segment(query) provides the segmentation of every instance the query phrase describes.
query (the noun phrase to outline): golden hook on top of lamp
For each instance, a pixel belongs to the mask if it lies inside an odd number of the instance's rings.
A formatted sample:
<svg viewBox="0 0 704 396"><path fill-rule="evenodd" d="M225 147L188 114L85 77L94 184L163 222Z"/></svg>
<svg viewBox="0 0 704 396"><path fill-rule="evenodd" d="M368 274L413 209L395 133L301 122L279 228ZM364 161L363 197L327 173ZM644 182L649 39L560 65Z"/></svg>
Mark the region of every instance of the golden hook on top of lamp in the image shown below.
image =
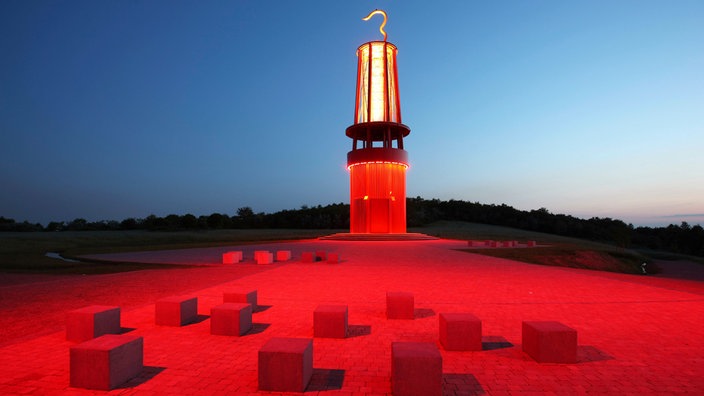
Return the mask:
<svg viewBox="0 0 704 396"><path fill-rule="evenodd" d="M388 17L385 11L378 9L373 10L369 15L362 19L364 21L368 21L373 15L377 14L381 14L384 18L379 30L383 35L384 37L384 41L387 41L387 35L385 31L384 32L384 28L387 22Z"/></svg>

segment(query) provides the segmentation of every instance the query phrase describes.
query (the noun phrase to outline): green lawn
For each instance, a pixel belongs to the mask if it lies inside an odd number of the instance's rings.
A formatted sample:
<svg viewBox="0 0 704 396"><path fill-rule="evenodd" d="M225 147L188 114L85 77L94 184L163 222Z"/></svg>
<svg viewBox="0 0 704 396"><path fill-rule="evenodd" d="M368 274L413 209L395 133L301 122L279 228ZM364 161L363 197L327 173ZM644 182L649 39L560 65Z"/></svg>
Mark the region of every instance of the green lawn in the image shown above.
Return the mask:
<svg viewBox="0 0 704 396"><path fill-rule="evenodd" d="M332 230L210 230L206 231L186 231L164 232L140 231L91 231L55 232L0 233L0 271L9 272L71 274L69 273L104 273L128 271L147 268L165 268L161 265L146 265L126 263L74 263L46 257L46 252L56 252L67 258L88 254L173 249L230 245L265 241L314 238L332 233Z"/></svg>
<svg viewBox="0 0 704 396"><path fill-rule="evenodd" d="M218 246L222 246L280 240L291 240L315 238L347 230L327 230L254 229L250 230L221 230L158 232L148 231L103 231L0 233L0 272L11 272L67 274L76 273L101 273L118 272L149 268L166 268L162 265L147 265L128 263L72 263L44 256L48 252L56 252L68 258L89 254ZM643 253L606 244L504 227L462 222L438 222L426 227L412 228L408 232L418 232L449 239L472 240L512 240L523 241L534 240L543 246L531 249L462 249L469 252L531 263L593 269L629 273L638 273L642 262L647 261L649 273L657 271L657 267L651 264L651 258L661 254L657 252Z"/></svg>

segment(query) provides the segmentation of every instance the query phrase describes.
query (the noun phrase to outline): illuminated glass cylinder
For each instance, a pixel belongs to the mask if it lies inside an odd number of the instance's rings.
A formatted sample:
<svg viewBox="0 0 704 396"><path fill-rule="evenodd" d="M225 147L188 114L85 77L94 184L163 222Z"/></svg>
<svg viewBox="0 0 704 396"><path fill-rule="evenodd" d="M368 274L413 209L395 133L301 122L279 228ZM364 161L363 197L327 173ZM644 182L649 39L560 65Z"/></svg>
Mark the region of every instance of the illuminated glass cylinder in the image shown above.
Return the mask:
<svg viewBox="0 0 704 396"><path fill-rule="evenodd" d="M375 41L366 43L358 48L357 54L358 58L357 88L356 93L355 123L385 121L401 123L401 117L399 101L396 61L397 48L393 44L386 42Z"/></svg>
<svg viewBox="0 0 704 396"><path fill-rule="evenodd" d="M354 124L346 129L346 135L352 139L352 149L348 154L347 166L350 172L350 233L406 233L406 171L408 167L408 157L403 145L403 138L410 133L410 129L401 123L401 118L396 61L397 48L389 42L374 41L362 45L357 50L358 62Z"/></svg>

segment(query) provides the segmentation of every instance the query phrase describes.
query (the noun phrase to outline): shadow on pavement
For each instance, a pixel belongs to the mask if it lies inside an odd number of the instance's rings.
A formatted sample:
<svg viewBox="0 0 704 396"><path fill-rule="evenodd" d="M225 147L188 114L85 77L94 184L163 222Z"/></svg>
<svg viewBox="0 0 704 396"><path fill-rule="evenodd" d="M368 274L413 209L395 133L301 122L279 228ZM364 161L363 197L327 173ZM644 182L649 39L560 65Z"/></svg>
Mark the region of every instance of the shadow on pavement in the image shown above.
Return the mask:
<svg viewBox="0 0 704 396"><path fill-rule="evenodd" d="M484 395L486 392L474 375L466 373L443 373L443 395Z"/></svg>
<svg viewBox="0 0 704 396"><path fill-rule="evenodd" d="M349 338L363 336L367 336L371 334L371 325L348 325L348 330L347 337Z"/></svg>
<svg viewBox="0 0 704 396"><path fill-rule="evenodd" d="M306 392L335 390L341 390L344 382L345 370L337 369L314 368L311 379L306 389Z"/></svg>
<svg viewBox="0 0 704 396"><path fill-rule="evenodd" d="M507 339L502 336L482 336L482 350L488 351L489 350L494 350L513 347L513 344L508 341Z"/></svg>
<svg viewBox="0 0 704 396"><path fill-rule="evenodd" d="M612 360L615 358L593 346L585 345L578 345L577 350L577 357L578 363L594 362L599 361Z"/></svg>
<svg viewBox="0 0 704 396"><path fill-rule="evenodd" d="M155 377L160 373L166 369L165 367L149 366L144 366L141 373L136 377L118 386L118 389L133 388L145 383Z"/></svg>

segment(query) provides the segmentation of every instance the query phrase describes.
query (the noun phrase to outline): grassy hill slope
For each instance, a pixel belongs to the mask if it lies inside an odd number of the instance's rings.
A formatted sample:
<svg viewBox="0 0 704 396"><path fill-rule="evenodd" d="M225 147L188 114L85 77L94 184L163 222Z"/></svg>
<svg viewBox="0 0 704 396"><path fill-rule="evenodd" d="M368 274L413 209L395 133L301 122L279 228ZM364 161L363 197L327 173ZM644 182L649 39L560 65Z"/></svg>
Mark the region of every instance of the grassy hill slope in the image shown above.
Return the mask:
<svg viewBox="0 0 704 396"><path fill-rule="evenodd" d="M463 250L473 253L537 264L628 273L641 273L640 265L644 262L648 262L648 273L658 273L658 268L651 262L650 258L637 251L621 248L611 245L585 240L506 227L474 223L444 221L440 221L426 227L413 229L413 231L450 239L507 241L514 240L521 242L532 240L538 243L540 247L532 248L468 248Z"/></svg>

